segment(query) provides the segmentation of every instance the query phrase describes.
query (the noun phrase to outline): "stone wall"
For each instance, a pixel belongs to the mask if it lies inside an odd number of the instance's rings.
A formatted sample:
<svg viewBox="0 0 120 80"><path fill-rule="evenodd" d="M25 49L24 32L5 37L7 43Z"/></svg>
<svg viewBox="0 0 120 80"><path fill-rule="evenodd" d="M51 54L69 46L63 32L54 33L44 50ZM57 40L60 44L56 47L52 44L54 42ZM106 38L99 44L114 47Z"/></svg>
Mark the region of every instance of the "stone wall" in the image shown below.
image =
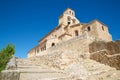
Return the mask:
<svg viewBox="0 0 120 80"><path fill-rule="evenodd" d="M90 40L86 38L82 39L78 37L75 38L66 42L62 43L50 48L44 52L43 52L39 54L34 58L35 57L31 58L33 57L29 58L33 61L35 61L36 64L40 64L47 65L51 67L53 67L59 69L63 69L67 66L71 64L76 61L77 61L82 58L89 58L89 52L88 54L89 50L89 45L87 45L91 42Z"/></svg>
<svg viewBox="0 0 120 80"><path fill-rule="evenodd" d="M97 41L90 44L89 47L89 52L91 53L90 58L97 61L108 65L112 67L116 67L115 68L120 70L120 41L119 40L114 42L113 41L109 42L104 42L100 41L102 42L97 42Z"/></svg>

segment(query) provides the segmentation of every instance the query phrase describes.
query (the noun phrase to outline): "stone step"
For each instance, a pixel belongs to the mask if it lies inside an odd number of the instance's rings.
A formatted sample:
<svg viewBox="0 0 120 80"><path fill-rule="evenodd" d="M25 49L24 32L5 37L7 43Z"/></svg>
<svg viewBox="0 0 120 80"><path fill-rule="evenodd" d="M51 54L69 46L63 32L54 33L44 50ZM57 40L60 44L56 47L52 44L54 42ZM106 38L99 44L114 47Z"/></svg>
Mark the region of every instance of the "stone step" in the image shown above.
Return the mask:
<svg viewBox="0 0 120 80"><path fill-rule="evenodd" d="M48 68L43 68L39 66L19 66L18 65L17 70L33 70L31 69L37 70L42 69L46 69Z"/></svg>
<svg viewBox="0 0 120 80"><path fill-rule="evenodd" d="M32 61L22 60L18 60L18 63L21 64L17 66L17 70L19 70L20 74L20 80L75 80L77 79L72 79L69 74L66 74L65 72L53 70L48 68L49 67L41 66L36 66L36 64L33 64ZM93 60L88 59L84 59L86 60L82 60L80 63L92 74L89 77L92 75L94 77L89 79L90 80L120 80L119 77L120 79L120 72L116 70L116 69L106 65L100 63ZM30 63L30 64L28 63L29 61Z"/></svg>
<svg viewBox="0 0 120 80"><path fill-rule="evenodd" d="M53 80L61 78L64 78L68 76L67 74L57 70L57 71L50 69L49 69L45 67L44 68L40 66L18 66L17 69L20 73L20 77L19 80Z"/></svg>
<svg viewBox="0 0 120 80"><path fill-rule="evenodd" d="M94 75L95 78L96 76L96 80L120 80L120 71L116 70L116 69L111 67L107 65L102 64L98 62L91 60L88 59L87 61L87 59L82 61L82 65L93 75Z"/></svg>
<svg viewBox="0 0 120 80"><path fill-rule="evenodd" d="M87 67L88 70L92 72L99 72L97 71L102 72L106 72L110 70L116 70L113 68L111 68L107 66L101 66L99 67Z"/></svg>
<svg viewBox="0 0 120 80"><path fill-rule="evenodd" d="M98 71L96 70L103 71L107 71L111 69L115 69L116 68L111 68L110 66L102 64L98 62L91 60L87 60L86 62L85 60L82 64L90 71Z"/></svg>
<svg viewBox="0 0 120 80"><path fill-rule="evenodd" d="M112 70L107 71L109 72L102 73L98 75L100 76L107 80L120 80L120 71Z"/></svg>
<svg viewBox="0 0 120 80"><path fill-rule="evenodd" d="M63 73L55 72L53 71L49 72L51 71L47 72L49 71L45 72L44 71L38 72L34 71L32 72L28 71L30 72L21 72L20 75L20 80L52 80L60 78L64 78L68 76L67 74Z"/></svg>
<svg viewBox="0 0 120 80"><path fill-rule="evenodd" d="M35 64L31 61L27 59L16 59L17 65L18 66L36 66L36 64Z"/></svg>

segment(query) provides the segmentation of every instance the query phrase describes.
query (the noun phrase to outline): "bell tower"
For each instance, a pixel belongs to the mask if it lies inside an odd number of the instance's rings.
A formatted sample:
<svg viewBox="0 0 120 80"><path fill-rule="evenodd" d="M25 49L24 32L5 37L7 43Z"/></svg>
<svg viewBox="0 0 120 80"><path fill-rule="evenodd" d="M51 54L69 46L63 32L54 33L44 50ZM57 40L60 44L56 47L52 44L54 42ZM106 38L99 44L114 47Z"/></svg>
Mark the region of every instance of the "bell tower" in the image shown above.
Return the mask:
<svg viewBox="0 0 120 80"><path fill-rule="evenodd" d="M59 18L59 24L58 25L64 24L65 25L71 25L79 23L78 19L75 17L75 13L72 9L68 8L67 8Z"/></svg>

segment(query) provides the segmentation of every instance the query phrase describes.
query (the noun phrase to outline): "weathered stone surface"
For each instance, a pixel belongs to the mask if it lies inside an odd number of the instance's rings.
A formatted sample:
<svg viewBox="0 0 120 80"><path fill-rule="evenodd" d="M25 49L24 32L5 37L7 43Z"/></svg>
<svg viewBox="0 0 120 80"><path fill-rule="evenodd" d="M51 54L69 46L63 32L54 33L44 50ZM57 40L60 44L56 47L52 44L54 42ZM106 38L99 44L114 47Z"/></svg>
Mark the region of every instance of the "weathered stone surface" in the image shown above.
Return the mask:
<svg viewBox="0 0 120 80"><path fill-rule="evenodd" d="M7 64L6 69L11 69L12 70L17 68L17 65L16 60L14 55Z"/></svg>
<svg viewBox="0 0 120 80"><path fill-rule="evenodd" d="M120 70L120 41L111 42L113 41L109 42L94 42L89 45L89 51L91 54L90 58L97 61L108 65L112 67L116 67L115 68Z"/></svg>
<svg viewBox="0 0 120 80"><path fill-rule="evenodd" d="M1 80L19 80L19 75L20 75L19 71L15 70L4 70L6 71L2 71L1 74Z"/></svg>
<svg viewBox="0 0 120 80"><path fill-rule="evenodd" d="M74 62L75 62L82 58L86 59L89 58L89 49L88 45L84 45L89 43L92 42L88 39L82 39L78 37L79 38L76 38L72 40L70 40L68 41L53 47L42 53L37 55L38 56L31 58L27 58L34 62L34 64L36 64L41 65L39 64L48 65L50 67L52 67L58 69L63 69L67 66L73 63Z"/></svg>
<svg viewBox="0 0 120 80"><path fill-rule="evenodd" d="M67 71L70 75L82 80L84 80L88 79L89 73L89 72L83 65L78 63L79 64L73 64L69 65L68 69L67 70Z"/></svg>
<svg viewBox="0 0 120 80"><path fill-rule="evenodd" d="M110 53L109 49L106 47L105 46L107 43L100 42L94 43L94 47L92 42L92 45L85 45L91 43L92 41L85 39L80 39L76 38L76 39L68 41L63 44L60 44L51 48L44 52L44 54L41 54L35 57L24 59L16 59L17 65L17 66L16 70L7 70L2 72L1 79L4 80L119 80L120 78L120 71L115 69L115 68L109 67L112 66L119 67L117 63L119 63L119 55L115 53L114 54ZM119 44L119 40L118 42L114 42L117 44ZM108 64L112 64L109 66L108 65ZM110 50L113 51L114 53L114 50ZM111 45L110 42L109 45ZM105 64L100 64L103 63ZM89 52L90 50L90 54ZM91 60L92 59L94 60ZM96 62L97 61L99 62ZM100 62L102 63L99 63Z"/></svg>
<svg viewBox="0 0 120 80"><path fill-rule="evenodd" d="M109 53L107 54L111 55L120 53L120 40L116 40L118 41L105 42L101 41L92 42L89 46L89 52L91 53L105 49L109 51Z"/></svg>
<svg viewBox="0 0 120 80"><path fill-rule="evenodd" d="M67 64L67 66L61 69L62 68L56 69L56 67L55 68L53 64L52 66L52 62L47 60L45 61L43 60L42 62L51 62L51 66L50 66L47 64L39 66L35 64L34 63L34 62L38 62L40 61L41 63L40 58L39 61L38 60L38 59L34 58L34 60L32 64L32 66L27 66L29 63L27 65L27 61L31 59L25 60L26 59L21 60L20 58L21 65L20 63L17 69L20 70L20 80L102 80L100 79L105 80L118 80L120 76L120 71L118 71L114 68L112 68L106 65L100 63L93 60L87 59L80 59L73 62L71 63L73 64ZM22 63L25 65L23 67ZM62 65L58 65L56 66L61 66ZM54 54L58 55L55 53L54 53ZM56 61L57 63L56 59L54 62ZM26 65L24 63L25 61ZM19 62L19 59L18 60Z"/></svg>

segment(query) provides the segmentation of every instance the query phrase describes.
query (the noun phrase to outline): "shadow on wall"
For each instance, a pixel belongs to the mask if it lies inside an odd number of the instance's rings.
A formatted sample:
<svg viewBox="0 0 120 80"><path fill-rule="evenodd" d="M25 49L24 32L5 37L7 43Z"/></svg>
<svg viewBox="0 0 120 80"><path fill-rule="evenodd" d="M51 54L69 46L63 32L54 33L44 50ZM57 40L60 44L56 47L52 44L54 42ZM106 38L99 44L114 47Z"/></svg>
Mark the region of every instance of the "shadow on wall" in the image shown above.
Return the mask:
<svg viewBox="0 0 120 80"><path fill-rule="evenodd" d="M112 67L114 67L119 70L120 70L120 40L118 40L114 42L113 41L109 42L97 41L94 42L89 45L90 58L104 64L106 64Z"/></svg>

